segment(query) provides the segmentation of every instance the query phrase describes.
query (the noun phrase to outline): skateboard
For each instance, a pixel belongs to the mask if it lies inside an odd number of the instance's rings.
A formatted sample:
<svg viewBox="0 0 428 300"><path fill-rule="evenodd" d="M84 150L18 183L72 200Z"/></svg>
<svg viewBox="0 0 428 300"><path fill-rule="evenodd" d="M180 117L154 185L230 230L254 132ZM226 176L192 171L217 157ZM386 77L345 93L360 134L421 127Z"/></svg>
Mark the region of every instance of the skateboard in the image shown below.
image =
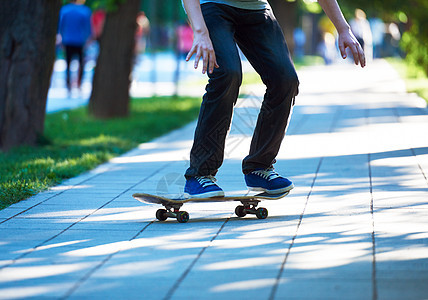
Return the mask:
<svg viewBox="0 0 428 300"><path fill-rule="evenodd" d="M268 212L266 208L262 207L256 208L261 200L278 200L288 195L290 191L278 194L269 194L265 192L253 195L227 195L223 197L199 198L178 198L172 199L160 196L142 193L138 193L131 195L137 200L144 203L155 204L160 204L164 206L164 209L158 209L156 213L156 218L160 221L164 221L170 218L176 218L178 222L185 223L189 220L189 216L188 212L179 210L186 202L208 202L206 203L214 202L237 201L241 202L241 205L238 205L235 210L235 214L239 217L243 217L249 214L255 214L258 219L266 219L268 215Z"/></svg>

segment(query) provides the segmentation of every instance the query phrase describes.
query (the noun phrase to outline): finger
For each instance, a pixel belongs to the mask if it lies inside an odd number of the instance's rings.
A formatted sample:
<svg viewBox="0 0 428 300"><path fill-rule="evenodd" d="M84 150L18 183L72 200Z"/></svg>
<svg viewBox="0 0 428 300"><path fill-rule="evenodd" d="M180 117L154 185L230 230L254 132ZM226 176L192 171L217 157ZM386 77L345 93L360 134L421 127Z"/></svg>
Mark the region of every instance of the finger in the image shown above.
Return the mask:
<svg viewBox="0 0 428 300"><path fill-rule="evenodd" d="M192 56L196 53L195 47L193 46L189 52L186 57L186 61L189 61Z"/></svg>
<svg viewBox="0 0 428 300"><path fill-rule="evenodd" d="M360 45L359 49L359 53L360 63L361 67L365 67L366 63L365 55L364 51Z"/></svg>
<svg viewBox="0 0 428 300"><path fill-rule="evenodd" d="M358 65L359 61L359 55L358 46L354 44L350 46L351 50L351 51L353 55L355 65Z"/></svg>
<svg viewBox="0 0 428 300"><path fill-rule="evenodd" d="M205 74L209 66L208 63L209 65L209 53L206 49L205 51L204 49L202 59L203 63L202 74Z"/></svg>
<svg viewBox="0 0 428 300"><path fill-rule="evenodd" d="M218 64L217 64L215 55L213 52L210 56L209 63L209 71L210 75L214 70L214 67L217 67L218 69Z"/></svg>
<svg viewBox="0 0 428 300"><path fill-rule="evenodd" d="M359 63L361 67L364 67L365 65L365 58L364 51L360 45L358 45L357 48L358 56L358 60L357 64Z"/></svg>
<svg viewBox="0 0 428 300"><path fill-rule="evenodd" d="M344 43L340 43L339 45L339 49L342 57L344 59L346 59L347 56L346 51L346 47L345 47Z"/></svg>
<svg viewBox="0 0 428 300"><path fill-rule="evenodd" d="M199 61L201 57L201 53L198 51L195 56L194 68L197 69L199 64Z"/></svg>

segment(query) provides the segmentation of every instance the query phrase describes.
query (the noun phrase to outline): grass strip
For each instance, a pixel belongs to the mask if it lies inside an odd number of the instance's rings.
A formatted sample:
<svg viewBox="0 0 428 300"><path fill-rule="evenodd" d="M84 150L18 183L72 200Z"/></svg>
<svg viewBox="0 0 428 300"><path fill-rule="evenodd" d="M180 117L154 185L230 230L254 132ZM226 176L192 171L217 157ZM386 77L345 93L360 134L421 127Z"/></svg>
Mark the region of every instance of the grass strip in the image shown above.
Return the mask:
<svg viewBox="0 0 428 300"><path fill-rule="evenodd" d="M413 65L408 63L404 60L400 58L387 58L386 60L396 69L400 76L405 82L407 91L411 93L415 93L422 98L428 103L428 77L420 66Z"/></svg>
<svg viewBox="0 0 428 300"><path fill-rule="evenodd" d="M130 117L110 120L98 120L89 116L85 107L46 115L44 135L41 139L41 145L34 147L24 146L15 148L7 152L0 152L0 209L2 209L58 184L65 179L73 177L92 169L98 165L135 147L140 143L146 142L183 126L196 118L199 112L200 98L178 97L152 97L154 98L132 99Z"/></svg>

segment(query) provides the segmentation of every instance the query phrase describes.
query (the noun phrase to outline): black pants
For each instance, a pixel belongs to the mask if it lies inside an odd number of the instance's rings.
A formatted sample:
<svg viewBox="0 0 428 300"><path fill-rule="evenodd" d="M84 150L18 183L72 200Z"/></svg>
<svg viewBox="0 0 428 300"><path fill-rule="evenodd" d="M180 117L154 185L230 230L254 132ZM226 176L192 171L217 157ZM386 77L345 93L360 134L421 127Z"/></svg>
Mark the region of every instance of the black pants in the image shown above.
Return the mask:
<svg viewBox="0 0 428 300"><path fill-rule="evenodd" d="M67 87L70 91L71 87L71 83L70 66L73 57L77 56L78 62L79 62L78 77L78 87L80 88L82 80L83 74L84 65L83 52L83 46L76 46L64 45L65 49L65 54L67 66L66 75L66 81Z"/></svg>
<svg viewBox="0 0 428 300"><path fill-rule="evenodd" d="M230 126L234 106L236 102L242 80L242 67L236 43L260 76L267 89L265 95L251 143L249 154L243 161L242 167L245 175L256 169L269 167L274 163L285 133L294 99L298 92L298 78L293 64L282 32L270 9L262 10L245 10L220 4L206 3L201 7L211 38L219 67L209 76L209 80L201 107L190 156L190 166L186 172L185 177L215 175L223 162L224 156L225 139Z"/></svg>

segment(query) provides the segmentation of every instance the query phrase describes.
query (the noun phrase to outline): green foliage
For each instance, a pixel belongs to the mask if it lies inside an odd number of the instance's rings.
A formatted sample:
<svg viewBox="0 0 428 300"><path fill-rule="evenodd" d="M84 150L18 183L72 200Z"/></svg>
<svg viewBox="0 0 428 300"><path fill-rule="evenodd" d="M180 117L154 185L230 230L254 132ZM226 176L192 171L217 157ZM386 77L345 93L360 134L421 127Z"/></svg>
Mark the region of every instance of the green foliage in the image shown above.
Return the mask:
<svg viewBox="0 0 428 300"><path fill-rule="evenodd" d="M68 178L73 177L133 148L142 142L146 142L171 130L180 127L196 118L199 110L200 100L195 98L182 98L158 97L154 98L133 100L131 104L131 117L106 121L92 119L84 108L46 115L44 145L37 147L18 147L6 153L0 153L0 209L33 195Z"/></svg>
<svg viewBox="0 0 428 300"><path fill-rule="evenodd" d="M118 9L119 5L126 1L127 0L104 0L105 2L105 8L107 12L117 11L116 10Z"/></svg>
<svg viewBox="0 0 428 300"><path fill-rule="evenodd" d="M89 0L85 3L94 10L99 9L104 9L108 12L110 12L114 11L118 9L119 5L126 1L127 0Z"/></svg>
<svg viewBox="0 0 428 300"><path fill-rule="evenodd" d="M406 84L406 88L408 92L415 93L419 95L420 97L425 99L428 104L428 77L422 67L418 65L413 64L405 63L405 61L400 58L387 58L388 62L393 66L404 80Z"/></svg>
<svg viewBox="0 0 428 300"><path fill-rule="evenodd" d="M428 74L428 39L419 38L421 34L420 35L420 30L418 24L414 24L410 31L404 33L401 41L401 45L404 50L408 53L406 59L411 65L418 66L422 67L425 73Z"/></svg>
<svg viewBox="0 0 428 300"><path fill-rule="evenodd" d="M318 14L322 13L322 9L318 2L308 1L310 0L305 0L301 2L301 4L304 10L310 13L317 14Z"/></svg>
<svg viewBox="0 0 428 300"><path fill-rule="evenodd" d="M186 21L187 17L183 8L181 0L161 0L163 1L155 0L150 0L148 1L142 1L141 10L145 12L148 18L152 24L173 24L178 21Z"/></svg>

